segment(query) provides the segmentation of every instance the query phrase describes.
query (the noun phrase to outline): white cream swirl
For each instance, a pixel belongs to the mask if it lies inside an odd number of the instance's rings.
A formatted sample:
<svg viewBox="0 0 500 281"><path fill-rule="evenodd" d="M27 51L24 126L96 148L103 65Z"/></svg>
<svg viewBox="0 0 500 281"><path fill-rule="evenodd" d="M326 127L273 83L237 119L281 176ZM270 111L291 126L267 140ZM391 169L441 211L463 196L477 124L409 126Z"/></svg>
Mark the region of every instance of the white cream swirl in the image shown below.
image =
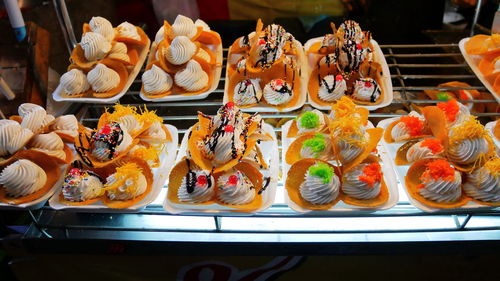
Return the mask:
<svg viewBox="0 0 500 281"><path fill-rule="evenodd" d="M176 73L174 79L176 84L181 87L190 92L193 92L201 90L208 86L209 78L207 73L203 70L201 66L198 62L194 60L190 60L184 69Z"/></svg>
<svg viewBox="0 0 500 281"><path fill-rule="evenodd" d="M72 69L61 76L60 80L60 84L66 94L71 96L72 95L83 93L89 89L90 85L87 80L87 76L79 69Z"/></svg>
<svg viewBox="0 0 500 281"><path fill-rule="evenodd" d="M339 179L337 175L333 175L329 181L325 184L324 179L314 175L310 175L309 171L305 174L304 181L300 187L300 193L302 198L308 202L315 205L319 205L328 204L334 201L338 197L340 189L340 184Z"/></svg>
<svg viewBox="0 0 500 281"><path fill-rule="evenodd" d="M130 38L135 40L140 41L141 39L136 26L127 22L122 22L117 28L118 33L120 37Z"/></svg>
<svg viewBox="0 0 500 281"><path fill-rule="evenodd" d="M259 79L245 79L236 84L234 91L234 101L238 106L255 104L259 102L262 97L262 90L259 83Z"/></svg>
<svg viewBox="0 0 500 281"><path fill-rule="evenodd" d="M233 147L238 154L244 150L244 144L241 140L238 134L230 132L221 132L221 134L216 136L210 136L207 140L204 145L204 151L209 157L213 157L214 164L218 165L222 165L233 159Z"/></svg>
<svg viewBox="0 0 500 281"><path fill-rule="evenodd" d="M81 48L83 49L85 58L89 61L95 61L103 59L110 52L111 48L111 43L107 40L101 34L94 32L86 32L82 37L80 44Z"/></svg>
<svg viewBox="0 0 500 281"><path fill-rule="evenodd" d="M359 179L361 175L362 177L364 168L371 164L365 164L359 165L353 169L347 172L343 175L342 190L347 195L357 199L366 200L373 199L379 195L381 186L381 182L379 181L374 182L372 186L365 182Z"/></svg>
<svg viewBox="0 0 500 281"><path fill-rule="evenodd" d="M112 90L118 86L120 82L120 77L118 73L114 70L110 68L103 64L98 63L92 70L90 70L87 75L87 78L94 91L98 93L107 92Z"/></svg>
<svg viewBox="0 0 500 281"><path fill-rule="evenodd" d="M165 55L166 59L171 63L175 65L179 65L183 64L187 62L195 55L197 51L197 47L188 37L184 36L177 36L172 40L171 44L167 47Z"/></svg>
<svg viewBox="0 0 500 281"><path fill-rule="evenodd" d="M101 181L97 176L90 172L83 170L76 169L72 169L65 177L65 182L62 187L62 193L65 199L69 201L76 202L80 202L93 199L100 196L102 191L103 185Z"/></svg>
<svg viewBox="0 0 500 281"><path fill-rule="evenodd" d="M217 182L217 196L220 201L226 204L233 205L241 205L251 203L254 199L256 195L255 188L252 183L248 177L238 170L234 170L232 171L227 171L222 175L218 177Z"/></svg>
<svg viewBox="0 0 500 281"><path fill-rule="evenodd" d="M408 128L404 122L399 122L392 128L391 133L391 135L392 139L396 142L402 141L410 138L411 137L410 133L410 129ZM418 113L414 111L411 111L408 115L408 116L415 117L419 118L422 122L426 122L425 118Z"/></svg>
<svg viewBox="0 0 500 281"><path fill-rule="evenodd" d="M30 140L34 133L30 129L22 128L17 122L9 120L11 122L1 122L4 124L0 128L0 156L12 155L24 147L26 143Z"/></svg>
<svg viewBox="0 0 500 281"><path fill-rule="evenodd" d="M441 179L436 180L431 178L424 182L423 183L423 188L419 189L419 193L424 197L430 200L438 202L453 202L460 198L461 194L461 185L462 181L460 173L457 171L455 171L454 178L452 181L448 181Z"/></svg>
<svg viewBox="0 0 500 281"><path fill-rule="evenodd" d="M38 133L46 126L55 119L52 115L46 113L45 109L42 107L34 104L28 103L24 103L19 106L18 110L19 114L22 118L21 126L30 130L34 133Z"/></svg>
<svg viewBox="0 0 500 281"><path fill-rule="evenodd" d="M8 196L15 197L20 197L29 195L34 193L41 189L45 184L47 180L47 175L43 169L32 161L24 159L20 159L4 168L0 175L0 183Z"/></svg>
<svg viewBox="0 0 500 281"><path fill-rule="evenodd" d="M489 145L487 140L483 138L476 138L472 139L465 139L461 141L456 143L452 143L448 148L447 153L448 159L453 162L460 164L469 164L474 162L478 160L479 156L483 154L487 154L489 150Z"/></svg>
<svg viewBox="0 0 500 281"><path fill-rule="evenodd" d="M304 117L303 114L298 117L296 122L298 129L299 133L315 132L321 129L325 126L326 122L324 115L321 111L315 109L311 111L307 111L309 112L308 114L312 113L318 117L319 122L317 127L311 128L306 127L302 125L301 119Z"/></svg>
<svg viewBox="0 0 500 281"><path fill-rule="evenodd" d="M160 44L161 41L164 40L164 36L165 30L163 24L160 29L157 32L155 36L155 40L154 41L157 45Z"/></svg>
<svg viewBox="0 0 500 281"><path fill-rule="evenodd" d="M106 19L98 16L99 17L92 17L92 18L89 22L90 30L91 28L92 32L98 33L102 35L106 40L111 41L114 39L115 35L115 31L111 23Z"/></svg>
<svg viewBox="0 0 500 281"><path fill-rule="evenodd" d="M30 141L30 147L34 149L59 158L65 160L66 158L66 154L63 149L64 149L64 144L61 138L55 133L51 131L51 133L35 135Z"/></svg>
<svg viewBox="0 0 500 281"><path fill-rule="evenodd" d="M106 191L106 195L110 200L121 201L125 200L129 200L141 195L146 191L147 187L147 181L144 175L141 172L136 180L130 178L125 180L123 184L115 189L111 189ZM117 181L116 174L111 174L113 175L108 176L106 180L106 185L114 185Z"/></svg>
<svg viewBox="0 0 500 281"><path fill-rule="evenodd" d="M147 94L155 95L164 93L170 90L173 85L173 81L170 75L164 71L160 67L153 65L150 69L144 72L142 76L142 79L144 90Z"/></svg>
<svg viewBox="0 0 500 281"><path fill-rule="evenodd" d="M483 167L475 170L471 173L467 175L466 181L464 185L464 190L467 195L477 200L488 202L500 202L500 176L493 175L490 171Z"/></svg>
<svg viewBox="0 0 500 281"><path fill-rule="evenodd" d="M412 145L408 150L406 154L406 157L407 161L411 163L421 159L427 158L434 157L441 154L441 152L435 153L428 147L426 146L422 146L422 141L421 141Z"/></svg>
<svg viewBox="0 0 500 281"><path fill-rule="evenodd" d="M146 130L145 135L146 136L149 138L153 138L153 139L161 141L165 140L166 136L166 133L163 128L163 123L158 121L154 121L151 126Z"/></svg>
<svg viewBox="0 0 500 281"><path fill-rule="evenodd" d="M340 75L335 76L333 75L326 75L320 82L320 87L318 91L318 95L319 99L328 102L332 102L338 100L345 95L347 88L345 79Z"/></svg>
<svg viewBox="0 0 500 281"><path fill-rule="evenodd" d="M78 122L75 116L71 114L69 115L64 115L57 117L54 121L50 126L50 130L57 132L59 132L73 136L73 137L78 135Z"/></svg>
<svg viewBox="0 0 500 281"><path fill-rule="evenodd" d="M360 78L362 79L356 81L354 86L354 90L352 96L355 99L360 101L369 102L376 102L379 98L381 94L380 89L377 82L374 79L370 78Z"/></svg>
<svg viewBox="0 0 500 281"><path fill-rule="evenodd" d="M201 170L194 170L184 176L180 186L178 190L178 198L181 202L194 203L203 203L211 200L215 193L214 182L214 178L210 175L209 171Z"/></svg>
<svg viewBox="0 0 500 281"><path fill-rule="evenodd" d="M263 92L263 96L268 103L272 105L280 105L285 104L290 101L293 95L293 91L290 85L285 81L281 79L275 79L265 85Z"/></svg>
<svg viewBox="0 0 500 281"><path fill-rule="evenodd" d="M205 50L203 48L199 48L198 51L195 56L207 62L209 62L211 61L211 57L209 53Z"/></svg>
<svg viewBox="0 0 500 281"><path fill-rule="evenodd" d="M128 48L127 47L124 43L120 42L115 42L113 45L111 50L108 56L109 58L116 59L128 62L130 62L130 58L127 52L128 52Z"/></svg>
<svg viewBox="0 0 500 281"><path fill-rule="evenodd" d="M176 37L179 36L185 36L189 38L190 39L194 37L197 33L197 28L194 23L191 19L187 17L182 15L178 15L175 20L171 27L171 31L169 35L171 39Z"/></svg>
<svg viewBox="0 0 500 281"><path fill-rule="evenodd" d="M195 26L198 27L202 27L203 31L209 31L211 30L208 24L204 21L200 19L197 19L194 23Z"/></svg>

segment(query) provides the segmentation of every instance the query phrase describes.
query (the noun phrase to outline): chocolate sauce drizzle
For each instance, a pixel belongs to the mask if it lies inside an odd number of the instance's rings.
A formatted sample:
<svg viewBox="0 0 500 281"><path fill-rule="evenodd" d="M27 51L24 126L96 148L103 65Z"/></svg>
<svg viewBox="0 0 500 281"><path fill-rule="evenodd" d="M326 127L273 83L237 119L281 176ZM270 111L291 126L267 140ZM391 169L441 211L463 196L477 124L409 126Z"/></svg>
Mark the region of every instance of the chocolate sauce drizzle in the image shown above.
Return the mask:
<svg viewBox="0 0 500 281"><path fill-rule="evenodd" d="M264 40L265 44L261 49L259 53L260 59L255 63L254 67L259 66L263 68L270 68L275 61L279 58L278 55L279 52L283 47L286 41L293 42L293 36L287 36L286 32L282 26L273 24L267 27L264 32L263 36L258 38L258 41ZM272 59L268 60L269 55Z"/></svg>
<svg viewBox="0 0 500 281"><path fill-rule="evenodd" d="M257 95L256 90L254 85L250 79L248 79L241 81L239 84L237 92L241 95L249 92L252 94L252 98L255 100L255 103L258 103L259 101L257 97Z"/></svg>
<svg viewBox="0 0 500 281"><path fill-rule="evenodd" d="M260 189L258 193L259 195L263 193L268 187L269 186L271 181L271 177L266 177L264 180L264 184L262 188L263 189Z"/></svg>

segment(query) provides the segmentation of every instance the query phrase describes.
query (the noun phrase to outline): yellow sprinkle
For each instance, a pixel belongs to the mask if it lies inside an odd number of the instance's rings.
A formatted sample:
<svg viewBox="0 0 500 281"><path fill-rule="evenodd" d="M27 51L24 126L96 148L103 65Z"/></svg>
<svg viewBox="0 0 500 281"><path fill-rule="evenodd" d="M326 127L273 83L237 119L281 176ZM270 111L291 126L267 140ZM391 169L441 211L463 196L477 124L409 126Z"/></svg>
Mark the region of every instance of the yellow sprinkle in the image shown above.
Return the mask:
<svg viewBox="0 0 500 281"><path fill-rule="evenodd" d="M344 96L339 100L335 103L335 104L331 106L332 111L335 112L335 119L339 118L351 116L355 113L356 113L356 106L353 101L349 98L345 96Z"/></svg>
<svg viewBox="0 0 500 281"><path fill-rule="evenodd" d="M365 137L364 132L362 129L362 123L361 119L351 116L341 118L334 120L330 122L330 131L334 139L342 140L348 143L354 144L361 145L365 143Z"/></svg>

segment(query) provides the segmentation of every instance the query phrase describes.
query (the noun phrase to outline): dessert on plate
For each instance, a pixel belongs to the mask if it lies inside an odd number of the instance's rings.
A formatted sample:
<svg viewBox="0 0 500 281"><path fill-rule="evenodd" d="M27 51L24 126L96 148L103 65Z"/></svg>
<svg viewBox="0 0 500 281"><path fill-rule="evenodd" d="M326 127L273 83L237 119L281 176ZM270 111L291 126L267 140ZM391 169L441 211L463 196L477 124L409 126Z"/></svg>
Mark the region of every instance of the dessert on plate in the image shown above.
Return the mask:
<svg viewBox="0 0 500 281"><path fill-rule="evenodd" d="M238 211L250 212L259 209L262 205L262 194L273 179L269 169L270 156L264 156L258 142L272 140L271 136L266 132L262 130L262 119L258 114L250 115L243 113L235 104L231 102L222 106L215 116L209 116L202 113L198 114L198 122L190 130L187 140L187 148L186 155L171 171L169 181L168 200L174 204L201 205L216 204L234 209Z"/></svg>
<svg viewBox="0 0 500 281"><path fill-rule="evenodd" d="M302 45L280 25L272 24L265 27L259 18L254 32L236 39L229 49L226 88L227 101L233 102L242 109L257 106L264 106L284 110L295 107L300 103L300 96L304 95L302 88L302 78L301 63L305 63Z"/></svg>
<svg viewBox="0 0 500 281"><path fill-rule="evenodd" d="M408 115L402 116L398 119L390 124L386 129L384 133L384 138L387 143L407 141L407 140L416 139L432 135L427 121L425 117L421 114L415 111L411 111Z"/></svg>
<svg viewBox="0 0 500 281"><path fill-rule="evenodd" d="M216 70L220 63L217 58L219 49L222 43L219 34L211 30L207 24L200 20L195 22L191 19L179 14L172 25L165 21L163 27L158 30L151 52L146 69L142 76L142 94L148 98L155 99L171 95L187 96L200 94L209 91L216 79Z"/></svg>
<svg viewBox="0 0 500 281"><path fill-rule="evenodd" d="M61 96L67 98L109 98L115 96L123 91L129 79L133 79L135 77L129 77L137 64L143 64L139 57L142 52L149 47L150 41L142 29L127 22L124 22L114 28L108 20L102 17L92 17L89 23L83 24L83 34L80 43L73 49L70 60L72 64L68 67L68 71L61 76L59 87L61 91Z"/></svg>
<svg viewBox="0 0 500 281"><path fill-rule="evenodd" d="M481 204L491 206L500 206L500 158L494 157L489 160L481 167L479 167L466 175L463 187L465 193L475 201Z"/></svg>
<svg viewBox="0 0 500 281"><path fill-rule="evenodd" d="M375 105L381 103L386 94L382 88L382 69L380 64L374 61L373 56L373 46L371 42L371 32L362 31L357 21L347 20L336 29L335 25L331 24L333 33L325 35L321 41L315 42L305 51L309 58L314 62L314 66L311 70L308 86L309 92L309 98L316 104L320 106L329 106L334 104L343 97L347 97L359 105Z"/></svg>

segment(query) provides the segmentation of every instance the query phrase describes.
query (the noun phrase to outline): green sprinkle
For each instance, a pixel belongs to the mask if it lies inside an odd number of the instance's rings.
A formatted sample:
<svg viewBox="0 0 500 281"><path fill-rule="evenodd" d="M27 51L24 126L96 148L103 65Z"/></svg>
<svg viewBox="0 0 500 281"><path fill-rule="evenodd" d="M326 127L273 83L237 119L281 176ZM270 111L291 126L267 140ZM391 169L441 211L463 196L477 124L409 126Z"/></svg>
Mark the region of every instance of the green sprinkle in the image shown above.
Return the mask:
<svg viewBox="0 0 500 281"><path fill-rule="evenodd" d="M438 100L448 101L449 100L453 98L448 94L450 93L444 92L440 92L436 94L438 95L437 96Z"/></svg>
<svg viewBox="0 0 500 281"><path fill-rule="evenodd" d="M315 157L318 157L319 154L325 150L326 146L325 138L323 134L318 133L312 138L308 139L303 143L303 147L307 147L311 149L315 154Z"/></svg>
<svg viewBox="0 0 500 281"><path fill-rule="evenodd" d="M310 175L312 175L318 177L322 179L324 184L329 183L335 173L333 168L327 164L325 163L319 162L314 165L310 167L308 171Z"/></svg>
<svg viewBox="0 0 500 281"><path fill-rule="evenodd" d="M299 118L300 126L308 129L312 129L317 128L320 124L319 116L316 114L312 112L306 112Z"/></svg>

